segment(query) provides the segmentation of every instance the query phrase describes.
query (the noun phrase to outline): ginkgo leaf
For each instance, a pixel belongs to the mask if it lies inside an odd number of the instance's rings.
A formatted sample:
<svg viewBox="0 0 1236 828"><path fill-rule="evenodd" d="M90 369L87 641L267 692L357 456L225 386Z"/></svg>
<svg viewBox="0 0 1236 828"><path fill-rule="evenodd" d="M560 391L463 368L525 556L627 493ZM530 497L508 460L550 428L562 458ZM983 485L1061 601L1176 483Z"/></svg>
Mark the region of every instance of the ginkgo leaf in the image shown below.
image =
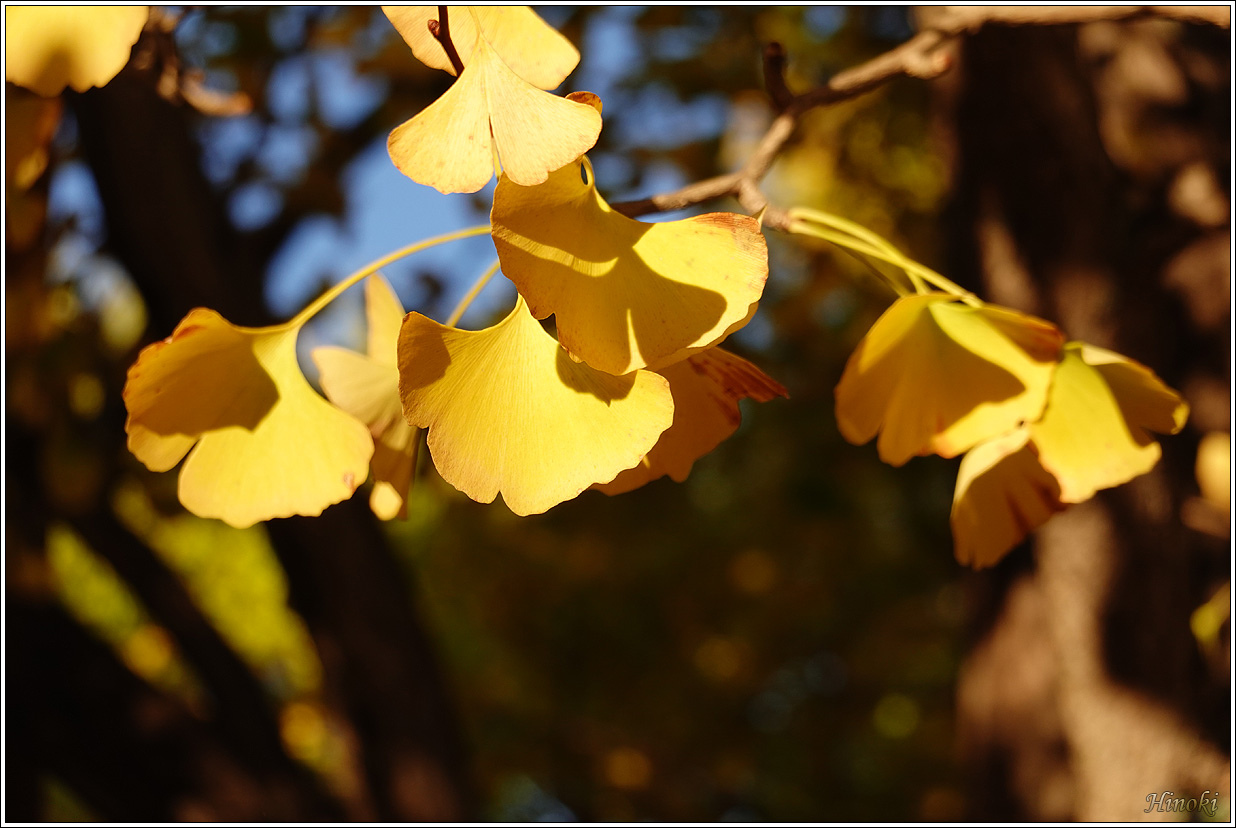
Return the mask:
<svg viewBox="0 0 1236 828"><path fill-rule="evenodd" d="M1058 480L1063 501L1077 504L1092 497L1097 490L1119 485L1150 470L1158 461L1162 450L1148 431L1175 433L1182 428L1189 412L1185 402L1146 367L1113 352L1080 343L1069 343L1059 364L1042 419L1030 425L1030 432L1043 466Z"/></svg>
<svg viewBox="0 0 1236 828"><path fill-rule="evenodd" d="M201 308L191 311L168 339L145 348L129 371L123 395L128 412L126 426L130 451L152 471L168 471L188 452L178 480L181 503L198 516L219 518L234 526L245 527L262 520L293 515L317 515L328 506L350 497L366 476L373 443L365 426L318 395L304 378L297 363L295 346L299 328L287 325L259 329L236 327L212 310Z"/></svg>
<svg viewBox="0 0 1236 828"><path fill-rule="evenodd" d="M404 309L388 283L378 274L366 282L368 337L367 356L339 347L323 347L313 350L313 358L319 369L322 389L331 401L369 427L375 444L371 470L375 483L370 499L370 507L380 519L407 518L406 499L412 478L419 441L416 430L403 418L398 386L399 380L397 361L398 336L404 315Z"/></svg>
<svg viewBox="0 0 1236 828"><path fill-rule="evenodd" d="M747 317L760 298L768 273L766 245L755 218L727 213L713 213L665 223L641 223L614 211L596 191L590 163L585 157L553 173L544 184L528 188L507 174L498 181L491 215L492 233L504 273L514 282L537 319L554 315L560 343L594 368L618 375L643 367L657 369L718 343Z"/></svg>
<svg viewBox="0 0 1236 828"><path fill-rule="evenodd" d="M789 397L786 389L748 361L717 347L693 355L657 371L668 380L674 403L673 423L643 460L633 468L622 472L612 482L599 484L593 487L610 495L627 492L665 475L678 482L685 481L695 461L712 450L737 430L742 420L738 401L748 398L765 403L778 396Z"/></svg>
<svg viewBox="0 0 1236 828"><path fill-rule="evenodd" d="M836 390L836 413L839 430L850 443L863 444L879 433L878 452L883 461L899 467L913 456L934 453L950 458L984 441L1009 432L1023 422L1036 421L1043 411L1063 336L1052 324L1021 313L988 305L973 308L945 293L902 296L878 319L851 356Z"/></svg>
<svg viewBox="0 0 1236 828"><path fill-rule="evenodd" d="M435 187L443 193L474 192L485 186L494 174L496 160L510 179L529 186L545 181L549 173L573 161L593 146L601 129L602 117L594 106L540 90L512 72L482 37L478 37L470 59L457 81L438 100L390 133L387 151L397 168L415 181Z"/></svg>
<svg viewBox="0 0 1236 828"><path fill-rule="evenodd" d="M1055 478L1041 466L1024 427L1011 433L976 446L963 457L958 474L950 521L954 538L955 556L959 562L977 569L993 565L1032 531L1067 506L1060 500L1060 488Z"/></svg>
<svg viewBox="0 0 1236 828"><path fill-rule="evenodd" d="M405 318L399 344L400 391L405 415L411 424L428 429L427 446L442 478L478 502L489 503L500 493L509 508L518 515L537 514L576 496L594 483L611 481L620 471L637 465L673 420L673 401L667 380L653 372L639 371L621 377L609 375L573 360L530 314L521 298L512 312L495 326L476 332L446 327L413 312Z"/></svg>
<svg viewBox="0 0 1236 828"><path fill-rule="evenodd" d="M6 79L48 97L58 95L68 86L79 92L108 83L128 62L131 50L146 23L149 11L147 6L15 6L5 5L5 57Z"/></svg>
<svg viewBox="0 0 1236 828"><path fill-rule="evenodd" d="M451 41L465 67L470 65L479 31L506 65L516 74L532 85L545 90L553 90L572 72L580 60L579 52L564 36L547 24L529 6L448 6L448 25ZM438 20L438 6L383 6L383 11L417 58L428 66L456 75L454 68L443 46L429 30L429 22Z"/></svg>

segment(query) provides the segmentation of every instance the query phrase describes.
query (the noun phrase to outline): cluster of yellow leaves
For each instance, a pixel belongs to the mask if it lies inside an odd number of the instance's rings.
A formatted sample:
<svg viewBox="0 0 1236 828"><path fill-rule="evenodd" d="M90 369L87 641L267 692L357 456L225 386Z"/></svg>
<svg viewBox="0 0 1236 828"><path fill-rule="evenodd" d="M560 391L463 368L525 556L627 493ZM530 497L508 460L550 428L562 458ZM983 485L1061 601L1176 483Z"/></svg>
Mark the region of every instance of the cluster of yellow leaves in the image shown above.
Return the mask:
<svg viewBox="0 0 1236 828"><path fill-rule="evenodd" d="M696 460L737 430L741 399L768 401L787 392L753 365L718 346L754 315L768 274L766 245L756 219L722 212L651 225L619 215L599 194L586 156L601 128L600 101L588 92L565 98L551 94L580 60L576 49L526 7L454 7L439 21L437 7L383 7L388 17L421 62L459 76L443 96L390 134L390 158L405 175L446 193L478 190L498 173L489 227L502 271L519 290L515 306L501 322L473 332L407 313L380 276L367 283L368 353L321 347L314 354L329 402L312 390L296 362L295 339L309 311L286 324L262 329L238 328L206 308L191 311L169 339L144 349L129 373L125 391L130 450L152 470L169 470L183 459L179 496L188 510L242 526L273 517L315 514L350 495L372 473L371 507L382 519L405 516L421 430L440 476L476 501L491 503L499 494L517 515L538 514L591 488L617 495L665 475L682 482ZM898 467L916 455L962 455L951 519L958 560L977 567L991 565L1054 513L1150 470L1160 455L1151 431L1172 434L1183 427L1188 407L1147 368L1119 355L1065 338L1052 323L948 293L918 293L900 298L875 324L850 359L836 391L838 427L855 444L878 438L880 458ZM538 321L554 317L556 337ZM448 25L455 56L443 48Z"/></svg>
<svg viewBox="0 0 1236 828"><path fill-rule="evenodd" d="M895 466L927 453L951 458L965 452L958 474L951 519L958 561L977 567L993 565L1028 534L1058 511L1091 498L1098 490L1119 485L1150 470L1160 458L1160 448L1149 432L1176 433L1183 427L1189 409L1180 396L1144 366L1118 354L1079 342L1070 342L1050 323L1010 310L982 304L969 305L946 293L903 296L877 321L851 357L836 390L837 420L844 437L861 444L878 434L880 458Z"/></svg>
<svg viewBox="0 0 1236 828"><path fill-rule="evenodd" d="M495 195L490 223L502 270L519 288L520 299L508 318L483 332L459 331L410 313L400 334L400 391L405 415L412 424L428 430L427 443L441 476L474 499L489 503L499 493L517 514L537 513L638 466L641 483L668 474L682 480L693 462L737 429L736 399L768 399L786 391L753 366L714 347L751 317L767 276L767 252L757 222L747 217L717 214L658 224L640 223L614 212L596 192L587 160L581 158L549 175L543 184L523 188L502 174ZM742 363L746 370L700 372L695 384L674 371L695 353L714 355L693 365ZM640 486L630 478L601 490L615 493ZM535 320L554 315L557 341Z"/></svg>
<svg viewBox="0 0 1236 828"><path fill-rule="evenodd" d="M151 470L168 471L185 457L179 484L181 502L191 511L239 526L291 514L312 515L350 496L372 471L371 508L384 519L405 515L421 429L441 477L478 502L492 502L499 493L517 515L537 514L592 487L616 495L665 475L683 481L694 462L738 428L740 399L770 400L786 391L752 364L716 346L753 316L767 277L767 249L756 219L717 213L664 224L645 224L615 213L596 191L585 153L600 134L600 100L586 92L566 100L550 93L579 62L575 49L527 8L450 8L449 31L463 68L447 93L390 135L391 158L402 172L443 192L476 191L500 173L490 223L502 270L520 290L515 307L503 321L481 331L462 330L405 310L380 276L367 282L368 353L321 347L314 352L327 402L310 388L296 363L295 342L306 313L283 325L259 329L238 328L206 308L191 311L168 340L146 347L128 374L125 395L130 450ZM437 7L383 8L416 56L429 66L453 72L452 61L430 29ZM555 316L557 339L536 320Z"/></svg>

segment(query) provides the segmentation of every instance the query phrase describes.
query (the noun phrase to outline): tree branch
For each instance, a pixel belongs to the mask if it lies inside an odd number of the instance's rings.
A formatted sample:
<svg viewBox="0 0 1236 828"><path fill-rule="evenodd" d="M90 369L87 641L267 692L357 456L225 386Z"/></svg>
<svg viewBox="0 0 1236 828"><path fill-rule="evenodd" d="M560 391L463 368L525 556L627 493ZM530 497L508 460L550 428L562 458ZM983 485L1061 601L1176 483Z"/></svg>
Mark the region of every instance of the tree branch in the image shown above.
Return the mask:
<svg viewBox="0 0 1236 828"><path fill-rule="evenodd" d="M428 20L428 28L431 34L439 41L451 62L457 77L464 71L464 65L450 36L448 6L438 6L438 20Z"/></svg>
<svg viewBox="0 0 1236 828"><path fill-rule="evenodd" d="M824 84L797 96L786 88L783 76L785 56L779 44L770 44L764 52L765 84L775 107L780 111L741 170L699 181L673 191L638 200L612 205L616 211L631 217L680 209L724 196L733 196L746 211L753 214L764 210L763 226L781 230L789 228L786 211L769 203L759 185L794 132L801 118L811 109L853 99L898 78L911 77L928 80L945 73L953 64L953 51L960 37L978 32L984 25L1066 25L1101 21L1126 21L1150 16L1230 28L1230 7L1198 6L1031 7L975 6L971 7L941 7L925 10L925 29L906 42L862 64L837 73Z"/></svg>

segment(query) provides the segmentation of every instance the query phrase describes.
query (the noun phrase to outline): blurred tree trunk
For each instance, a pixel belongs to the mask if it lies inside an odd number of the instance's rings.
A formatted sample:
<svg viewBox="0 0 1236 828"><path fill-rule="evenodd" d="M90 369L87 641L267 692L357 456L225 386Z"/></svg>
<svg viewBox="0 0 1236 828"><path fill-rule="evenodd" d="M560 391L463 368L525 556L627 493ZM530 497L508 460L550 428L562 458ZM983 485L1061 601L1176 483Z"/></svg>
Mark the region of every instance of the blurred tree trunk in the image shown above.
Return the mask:
<svg viewBox="0 0 1236 828"><path fill-rule="evenodd" d="M1185 395L1193 411L1183 434L1162 439L1163 459L1150 474L1058 516L992 572L974 577L978 607L976 643L958 682L958 711L962 753L972 768L974 817L982 819L1069 819L1115 821L1146 819L1147 795L1169 791L1186 798L1228 789L1228 666L1209 666L1190 630L1189 617L1228 577L1229 541L1183 519L1197 490L1193 469L1199 438L1209 430L1227 431L1230 364L1228 181L1230 158L1228 32L1148 20L1072 27L988 27L965 41L959 67L940 82L940 126L951 152L955 187L951 271L988 300L1044 315L1060 324L1069 337L1119 351L1142 362Z"/></svg>
<svg viewBox="0 0 1236 828"><path fill-rule="evenodd" d="M415 606L413 585L399 570L380 526L362 500L334 507L311 525L300 519L271 524L270 538L288 573L291 604L304 614L324 664L325 701L351 732L362 774L360 789L340 803L282 749L277 715L258 682L193 605L179 580L110 512L109 497L124 457L123 409L119 406L121 376L109 371L115 382L100 427L104 475L92 502L67 510L37 488L9 487L7 541L19 541L23 554L41 556L46 525L51 519L69 522L126 579L159 623L169 630L205 685L213 704L205 723L132 676L119 660L35 591L8 589L10 654L9 673L23 680L8 687L24 716L14 734L7 781L16 820L38 820L37 778L50 772L65 780L103 820L213 820L454 820L468 817L474 808L465 756L449 693ZM192 110L166 101L156 92L157 66L143 70L132 64L107 86L66 98L76 120L80 147L97 183L106 218L107 245L134 278L148 306L151 337L166 336L192 306L211 306L238 324L267 324L261 289L270 243L237 233L202 171L200 150L191 133ZM8 423L8 480L36 481L50 431L20 429Z"/></svg>

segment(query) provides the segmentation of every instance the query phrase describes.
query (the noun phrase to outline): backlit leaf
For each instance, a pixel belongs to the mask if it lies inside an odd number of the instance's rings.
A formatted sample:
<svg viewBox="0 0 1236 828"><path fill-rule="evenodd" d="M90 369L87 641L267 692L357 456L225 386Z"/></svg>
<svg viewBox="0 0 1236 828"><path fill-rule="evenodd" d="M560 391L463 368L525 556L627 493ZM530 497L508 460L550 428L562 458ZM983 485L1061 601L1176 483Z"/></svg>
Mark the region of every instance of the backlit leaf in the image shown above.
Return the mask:
<svg viewBox="0 0 1236 828"><path fill-rule="evenodd" d="M642 459L673 420L673 403L667 380L652 372L638 371L619 378L574 361L529 313L522 299L501 323L478 332L446 327L413 312L405 319L399 342L400 389L405 415L412 424L428 429L427 444L441 477L476 501L489 503L500 493L511 510L519 515L538 514L600 482L607 482Z"/></svg>
<svg viewBox="0 0 1236 828"><path fill-rule="evenodd" d="M179 497L186 508L200 516L218 518L242 528L262 520L293 515L317 515L329 505L349 498L366 476L374 445L365 426L318 395L304 378L297 363L295 346L299 328L285 325L259 329L236 327L212 310L198 308L188 314L168 339L145 348L129 371L124 391L130 451L153 471L167 471L188 452L179 479Z"/></svg>
<svg viewBox="0 0 1236 828"><path fill-rule="evenodd" d="M1064 502L1079 503L1091 498L1096 491L1121 484L1152 469L1162 453L1150 430L1174 433L1184 426L1189 409L1182 399L1146 367L1113 352L1080 343L1069 343L1060 362L1043 417L1029 428L1043 466L1058 479Z"/></svg>
<svg viewBox="0 0 1236 828"><path fill-rule="evenodd" d="M542 183L551 172L573 161L593 146L601 129L601 116L595 107L537 89L510 70L482 37L478 37L470 60L456 82L438 100L390 133L387 149L393 162L407 177L445 193L474 192L487 185L498 164L511 180L527 185Z"/></svg>
<svg viewBox="0 0 1236 828"><path fill-rule="evenodd" d="M506 175L498 181L491 218L494 240L504 273L515 283L536 318L554 315L560 342L572 353L597 369L619 375L644 366L655 370L718 343L752 314L768 275L766 244L755 219L730 213L714 213L671 222L644 224L614 211L596 191L590 163L584 158L551 174L544 184L528 187Z"/></svg>
<svg viewBox="0 0 1236 828"><path fill-rule="evenodd" d="M566 38L550 26L528 6L449 6L447 19L451 41L465 67L470 65L479 31L506 65L527 82L541 89L553 90L566 78L579 62L579 52ZM419 60L427 65L454 75L455 71L443 46L429 31L429 22L438 20L438 6L383 6L383 11Z"/></svg>
<svg viewBox="0 0 1236 828"><path fill-rule="evenodd" d="M878 451L883 460L897 467L916 455L936 454L950 458L980 443L1011 431L1021 423L1037 419L1042 413L1063 337L1051 323L995 306L971 307L944 293L900 297L876 322L850 357L836 391L836 413L840 431L851 443L864 444L879 432Z"/></svg>

